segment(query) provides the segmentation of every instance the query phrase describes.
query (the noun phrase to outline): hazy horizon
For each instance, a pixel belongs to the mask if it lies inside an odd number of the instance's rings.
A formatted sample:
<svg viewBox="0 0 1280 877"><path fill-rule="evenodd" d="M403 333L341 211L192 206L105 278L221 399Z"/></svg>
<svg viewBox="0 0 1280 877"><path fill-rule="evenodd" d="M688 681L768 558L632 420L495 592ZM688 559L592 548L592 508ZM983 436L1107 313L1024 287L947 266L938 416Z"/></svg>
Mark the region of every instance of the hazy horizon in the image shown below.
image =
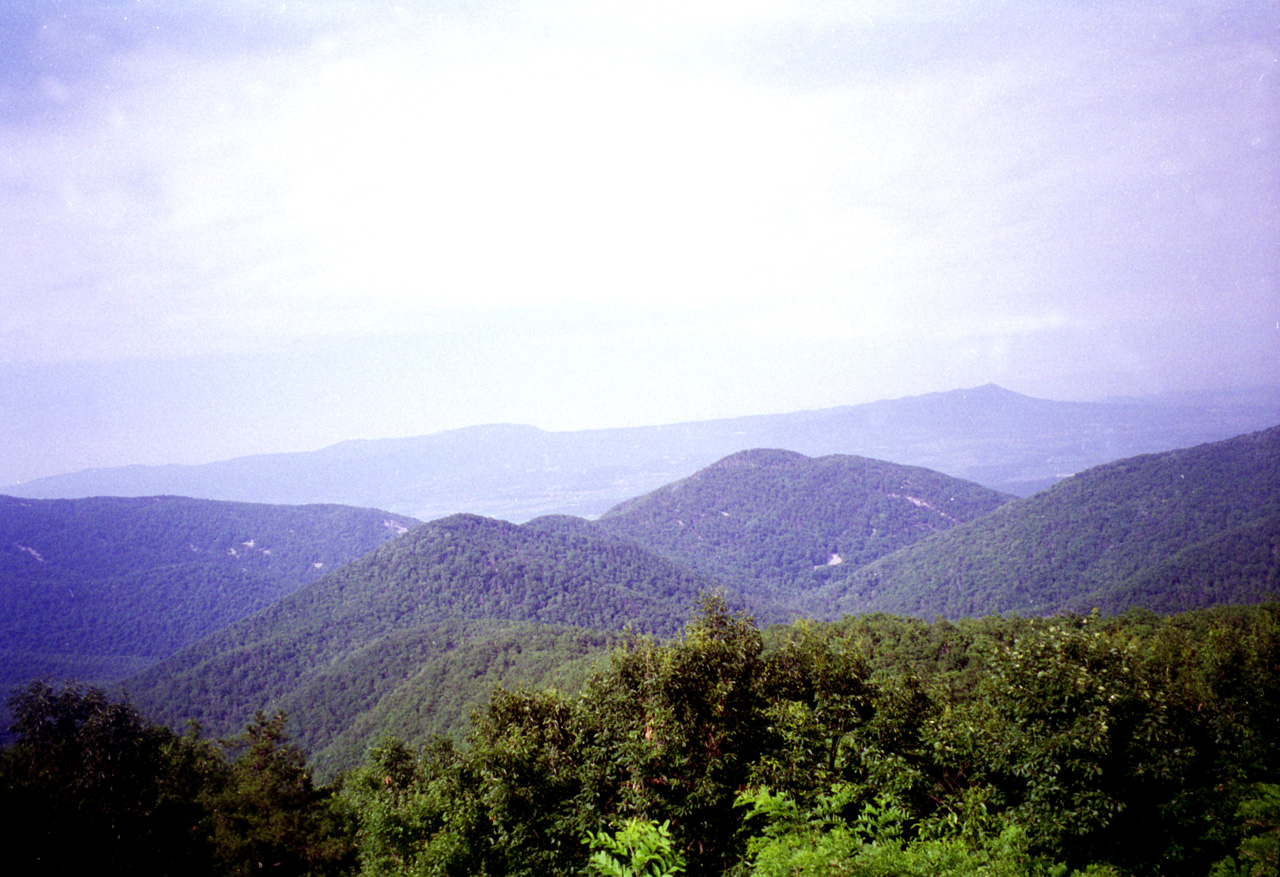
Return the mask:
<svg viewBox="0 0 1280 877"><path fill-rule="evenodd" d="M1280 382L1270 385L1202 390L1171 391L1137 396L1111 396L1095 399L1053 400L1027 396L994 384L883 398L860 403L770 412L744 412L720 418L703 418L655 423L597 426L563 430L546 429L534 423L494 422L471 424L423 433L403 435L353 436L316 447L285 447L268 451L180 463L169 461L98 467L54 473L17 482L0 482L0 488L18 488L18 495L24 495L20 488L51 478L127 469L137 466L161 469L173 465L192 467L247 459L310 454L341 446L372 442L394 442L471 431L486 435L491 442L494 429L531 429L547 435L581 435L630 429L666 429L692 425L851 409L883 403L964 394L990 389L1044 401L1108 405L1132 411L1134 405L1158 408L1183 406L1198 421L1216 408L1245 425L1235 430L1227 429L1215 437L1201 437L1214 441L1280 424L1280 420L1263 422L1257 415L1280 412ZM1087 431L1090 424L1082 421L1080 428ZM1145 447L1142 452L1156 452Z"/></svg>
<svg viewBox="0 0 1280 877"><path fill-rule="evenodd" d="M117 465L203 462L507 421L554 431L675 423L833 407L994 383L1025 395L1062 400L1277 385L1280 369L1280 10L1273 3L1123 2L1099 6L1043 0L1012 7L904 2L683 4L321 2L299 5L34 1L0 10L0 484Z"/></svg>

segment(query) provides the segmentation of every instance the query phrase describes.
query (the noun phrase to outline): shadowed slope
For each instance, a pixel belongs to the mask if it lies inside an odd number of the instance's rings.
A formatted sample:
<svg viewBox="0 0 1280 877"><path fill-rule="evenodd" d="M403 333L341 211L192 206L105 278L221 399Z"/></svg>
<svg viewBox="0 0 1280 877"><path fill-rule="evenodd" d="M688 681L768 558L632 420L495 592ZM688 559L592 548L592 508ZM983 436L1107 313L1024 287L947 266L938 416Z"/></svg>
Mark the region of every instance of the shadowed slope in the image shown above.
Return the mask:
<svg viewBox="0 0 1280 877"><path fill-rule="evenodd" d="M1081 473L1035 496L1005 505L990 515L899 551L805 598L808 609L820 613L877 611L954 617L1009 611L1038 614L1097 605L1116 611L1136 606L1171 611L1211 606L1228 594L1232 602L1255 602L1280 596L1275 524L1280 511L1280 426L1264 431L1192 448L1126 459Z"/></svg>

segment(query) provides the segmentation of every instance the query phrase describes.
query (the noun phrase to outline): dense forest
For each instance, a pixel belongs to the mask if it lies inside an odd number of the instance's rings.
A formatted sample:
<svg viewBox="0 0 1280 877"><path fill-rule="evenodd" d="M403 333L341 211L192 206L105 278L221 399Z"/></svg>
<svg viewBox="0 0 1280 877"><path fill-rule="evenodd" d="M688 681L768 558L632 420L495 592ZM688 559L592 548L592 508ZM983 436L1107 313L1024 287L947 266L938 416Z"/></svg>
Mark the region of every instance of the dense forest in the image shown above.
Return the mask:
<svg viewBox="0 0 1280 877"><path fill-rule="evenodd" d="M329 505L296 507L210 501L171 496L139 498L102 497L70 500L34 500L0 496L0 657L0 683L4 689L41 675L68 676L99 683L115 682L314 581L419 524L414 519L375 510Z"/></svg>
<svg viewBox="0 0 1280 877"><path fill-rule="evenodd" d="M1122 460L1083 472L1031 497L1006 504L990 513L876 560L803 596L797 604L806 614L877 611L954 618L998 612L1045 614L1067 609L1086 612L1094 606L1113 612L1139 607L1168 612L1277 598L1280 593L1280 562L1275 525L1280 513L1280 427L1211 444Z"/></svg>
<svg viewBox="0 0 1280 877"><path fill-rule="evenodd" d="M13 696L18 741L0 754L6 857L18 873L79 873L84 849L94 851L96 873L123 874L576 875L581 874L794 875L1275 875L1280 858L1280 604L1224 608L1161 617L1148 612L934 621L878 615L764 628L710 594L675 639L632 634L615 646L576 689L496 689L459 745L440 738L417 747L385 737L353 769L322 785L315 781L284 717L258 714L239 735L219 741L147 723L129 703L91 689L33 684Z"/></svg>
<svg viewBox="0 0 1280 877"><path fill-rule="evenodd" d="M1136 607L1168 612L1223 603L1249 604L1279 597L1280 429L1206 446L1122 461L1077 475L1035 497L1017 500L935 472L848 456L811 458L785 451L759 450L735 454L695 476L616 507L597 522L555 515L520 524L461 514L420 526L244 620L224 628L129 679L127 688L143 713L177 727L192 718L219 736L242 728L257 709L294 715L298 736L325 777L356 764L367 746L388 729L417 745L434 733L459 741L467 732L467 715L492 683L560 684L550 664L533 656L572 640L576 674L624 628L665 637L677 631L699 592L722 589L732 608L747 610L764 625L802 617L831 621L845 613L889 611L926 618L1100 610L1111 615Z"/></svg>
<svg viewBox="0 0 1280 877"><path fill-rule="evenodd" d="M386 709L385 700L405 697L419 684L414 675L441 661L466 673L451 656L477 635L481 651L490 637L518 638L521 625L542 625L620 632L628 626L639 632L670 635L678 631L699 593L715 586L714 580L650 553L634 543L610 536L581 519L557 516L517 525L471 515L458 515L425 524L316 583L156 664L130 681L128 687L147 714L177 725L192 718L221 734L243 726L259 707L309 716L305 741L311 750L324 749L371 725L372 714Z"/></svg>
<svg viewBox="0 0 1280 877"><path fill-rule="evenodd" d="M597 524L614 535L628 538L664 556L708 574L741 593L779 599L822 584L839 570L858 568L924 538L986 514L1013 497L936 471L853 456L833 455L814 459L791 451L757 449L734 454L691 476L609 509Z"/></svg>

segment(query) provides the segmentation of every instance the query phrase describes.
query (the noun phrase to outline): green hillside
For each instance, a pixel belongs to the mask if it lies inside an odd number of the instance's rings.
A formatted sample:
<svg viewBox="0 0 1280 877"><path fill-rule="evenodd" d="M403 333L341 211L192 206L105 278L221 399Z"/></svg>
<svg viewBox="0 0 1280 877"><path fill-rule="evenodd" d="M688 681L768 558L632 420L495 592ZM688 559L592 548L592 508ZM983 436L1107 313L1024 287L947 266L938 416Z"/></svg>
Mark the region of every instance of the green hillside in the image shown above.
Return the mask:
<svg viewBox="0 0 1280 877"><path fill-rule="evenodd" d="M1075 600L1075 606L1095 605L1106 613L1137 605L1160 613L1180 612L1180 607L1248 604L1280 594L1280 513L1262 515L1192 544L1137 573Z"/></svg>
<svg viewBox="0 0 1280 877"><path fill-rule="evenodd" d="M851 457L810 458L784 451L759 450L733 455L696 476L619 506L598 522L554 515L521 525L463 514L429 523L135 677L130 687L147 713L176 724L194 718L218 734L243 726L256 709L284 709L297 720L299 739L326 771L349 766L385 731L418 743L433 733L456 737L494 684L536 683L574 688L613 635L625 628L663 636L676 631L698 593L722 588L763 622L783 620L793 611L818 620L876 612L954 618L1006 613L1040 615L1098 607L1115 614L1136 607L1166 612L1225 603L1252 603L1276 594L1280 476L1277 472L1277 429L1213 445L1122 461L1074 477L1035 497L1007 502L1003 495L933 472Z"/></svg>
<svg viewBox="0 0 1280 877"><path fill-rule="evenodd" d="M8 688L37 676L77 677L85 681L104 682L120 679L222 627L252 613L419 524L416 520L376 510L327 505L293 507L165 497L34 500L0 496L0 685Z"/></svg>
<svg viewBox="0 0 1280 877"><path fill-rule="evenodd" d="M834 554L855 565L999 505L1006 497L991 490L924 470L850 457L813 459L783 451L755 451L734 455L688 480L621 506L599 523L557 515L518 525L464 514L432 522L244 622L211 637L134 681L142 706L174 723L192 717L218 731L240 726L257 707L285 708L298 721L300 740L325 766L351 764L378 731L392 730L413 741L432 733L455 734L495 682L572 683L604 646L600 631L669 634L677 630L698 592L725 587L764 621L785 619L779 596L819 582Z"/></svg>
<svg viewBox="0 0 1280 877"><path fill-rule="evenodd" d="M468 514L430 522L246 619L220 631L136 677L128 686L147 713L177 724L192 718L218 734L243 726L256 709L285 707L306 720L305 743L317 752L350 730L362 714L378 708L395 714L396 687L432 676L432 662L470 660L459 653L474 637L493 637L487 668L507 649L513 624L530 623L606 631L632 630L665 635L677 631L698 594L717 584L577 518L549 517L518 525ZM568 641L562 646L581 655L588 647ZM448 685L466 689L469 681L455 677ZM460 716L467 711L455 705L444 712ZM465 705L473 695L461 693L454 699ZM587 643L600 642L599 634L584 635Z"/></svg>
<svg viewBox="0 0 1280 877"><path fill-rule="evenodd" d="M715 576L744 593L785 600L792 593L823 584L831 575L861 566L923 538L992 511L1012 497L932 470L837 454L814 459L790 451L757 449L734 454L692 476L616 506L601 517L598 525L612 533L632 539L669 558Z"/></svg>
<svg viewBox="0 0 1280 877"><path fill-rule="evenodd" d="M1007 504L989 515L882 558L844 579L806 596L805 608L817 614L881 611L926 616L960 617L1005 612L1036 614L1095 606L1117 612L1134 606L1166 612L1205 607L1224 602L1251 603L1280 596L1276 526L1280 510L1280 427L1220 442L1119 461L1074 476L1037 495Z"/></svg>
<svg viewBox="0 0 1280 877"><path fill-rule="evenodd" d="M546 688L576 693L594 668L606 660L611 650L624 640L621 634L526 622L480 629L450 631L451 648L413 648L429 637L439 643L440 631L413 631L400 638L396 651L411 661L405 672L369 707L343 722L329 694L333 687L362 676L349 663L315 676L310 683L282 698L279 707L289 715L299 741L312 752L317 772L325 777L360 763L370 748L389 735L416 748L440 736L462 744L473 714L484 709L495 689ZM378 649L369 649L364 659L380 663Z"/></svg>

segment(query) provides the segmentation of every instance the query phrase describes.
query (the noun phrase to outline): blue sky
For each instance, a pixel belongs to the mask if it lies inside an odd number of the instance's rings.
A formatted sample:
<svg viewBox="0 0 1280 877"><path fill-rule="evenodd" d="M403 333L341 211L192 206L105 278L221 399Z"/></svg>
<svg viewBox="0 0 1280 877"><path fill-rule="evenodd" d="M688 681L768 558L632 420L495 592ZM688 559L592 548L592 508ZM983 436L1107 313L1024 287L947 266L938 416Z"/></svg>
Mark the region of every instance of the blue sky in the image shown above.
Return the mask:
<svg viewBox="0 0 1280 877"><path fill-rule="evenodd" d="M0 10L0 483L96 466L209 460L500 421L563 429L645 424L830 406L994 382L1030 394L1063 399L1277 383L1280 366L1280 14L1273 2L453 3L33 2Z"/></svg>

